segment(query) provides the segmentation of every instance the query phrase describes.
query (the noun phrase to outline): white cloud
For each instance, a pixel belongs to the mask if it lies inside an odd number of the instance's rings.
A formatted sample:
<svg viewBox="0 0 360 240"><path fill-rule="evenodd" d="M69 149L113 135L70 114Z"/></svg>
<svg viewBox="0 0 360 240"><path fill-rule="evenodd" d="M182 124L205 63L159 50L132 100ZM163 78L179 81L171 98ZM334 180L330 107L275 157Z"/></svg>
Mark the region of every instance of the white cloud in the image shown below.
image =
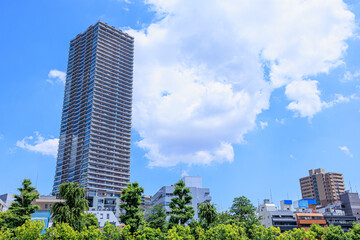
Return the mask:
<svg viewBox="0 0 360 240"><path fill-rule="evenodd" d="M189 176L188 171L189 170L183 170L181 174L181 177Z"/></svg>
<svg viewBox="0 0 360 240"><path fill-rule="evenodd" d="M314 80L301 80L299 81L294 81L287 85L285 92L286 96L292 101L287 107L288 109L300 114L301 117L307 117L310 119L317 113L323 109L332 107L336 104L350 101L350 99L355 99L356 97L354 94L349 97L345 97L340 94L335 94L335 99L329 102L322 101L320 97L320 92L317 87L318 82Z"/></svg>
<svg viewBox="0 0 360 240"><path fill-rule="evenodd" d="M352 73L353 72L347 71L346 71L343 77L341 77L343 78L339 80L342 82L347 82L355 80L360 76L360 71L356 71Z"/></svg>
<svg viewBox="0 0 360 240"><path fill-rule="evenodd" d="M25 137L21 140L16 142L16 146L33 152L38 152L44 155L49 155L55 157L57 156L58 144L59 140L58 138L54 138L45 140L45 138L41 136L38 132L35 132L35 137L31 136Z"/></svg>
<svg viewBox="0 0 360 240"><path fill-rule="evenodd" d="M339 149L345 153L347 155L352 158L353 158L353 155L350 151L347 146L339 146Z"/></svg>
<svg viewBox="0 0 360 240"><path fill-rule="evenodd" d="M265 122L259 121L261 129L263 129L268 126L268 122Z"/></svg>
<svg viewBox="0 0 360 240"><path fill-rule="evenodd" d="M288 97L295 102L289 105L289 109L298 112L305 117L311 117L322 109L322 103L315 81L305 80L310 76L315 76L319 73L327 73L341 63L343 54L347 47L345 40L354 34L354 16L341 0L270 0L266 1L260 0L195 1L189 0L147 0L160 19L141 31L128 30L135 38L134 105L134 118L133 125L143 139L137 144L147 151L146 155L150 160L149 166L173 166L179 163L194 164L210 164L214 162L232 162L234 157L233 144L244 143L244 134L255 128L257 115L269 107L270 95L275 88L286 86ZM304 92L299 94L291 88L304 81ZM265 73L264 66L270 69L268 78ZM310 101L311 107L305 106Z"/></svg>
<svg viewBox="0 0 360 240"><path fill-rule="evenodd" d="M285 123L285 118L280 119L276 118L275 120L277 124L278 123L284 125Z"/></svg>
<svg viewBox="0 0 360 240"><path fill-rule="evenodd" d="M0 135L0 140L3 140L4 138L4 137L1 133Z"/></svg>
<svg viewBox="0 0 360 240"><path fill-rule="evenodd" d="M50 70L48 74L48 79L46 81L52 84L56 83L60 83L65 84L66 78L66 73L55 69L51 70Z"/></svg>
<svg viewBox="0 0 360 240"><path fill-rule="evenodd" d="M294 160L295 160L297 159L293 156L295 155L290 154L290 156L289 157Z"/></svg>
<svg viewBox="0 0 360 240"><path fill-rule="evenodd" d="M286 96L291 100L293 100L287 107L288 109L299 113L301 117L307 117L310 119L317 113L321 111L325 103L320 99L320 92L317 88L317 81L311 80L300 80L298 81L294 81L287 85L285 92Z"/></svg>

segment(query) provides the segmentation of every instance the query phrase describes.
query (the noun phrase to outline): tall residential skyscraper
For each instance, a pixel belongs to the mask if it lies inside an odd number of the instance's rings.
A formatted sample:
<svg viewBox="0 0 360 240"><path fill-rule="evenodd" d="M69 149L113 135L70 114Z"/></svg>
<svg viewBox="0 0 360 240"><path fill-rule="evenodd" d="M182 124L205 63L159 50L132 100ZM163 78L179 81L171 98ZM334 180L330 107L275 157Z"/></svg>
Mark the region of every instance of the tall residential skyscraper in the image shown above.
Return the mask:
<svg viewBox="0 0 360 240"><path fill-rule="evenodd" d="M127 34L102 22L89 27L85 32L76 36L70 43L67 72L57 162L53 190L53 195L58 192L60 184L67 181L72 182L79 182L87 191L88 196L100 195L105 196L116 196L126 185L130 179L130 148L132 103L133 67L134 39Z"/></svg>
<svg viewBox="0 0 360 240"><path fill-rule="evenodd" d="M340 195L345 192L345 187L343 177L341 173L325 173L325 170L321 168L313 170L313 169L309 170L309 176L299 179L302 194L302 198L307 199L316 199L316 205L326 206L330 204L333 204L340 201Z"/></svg>

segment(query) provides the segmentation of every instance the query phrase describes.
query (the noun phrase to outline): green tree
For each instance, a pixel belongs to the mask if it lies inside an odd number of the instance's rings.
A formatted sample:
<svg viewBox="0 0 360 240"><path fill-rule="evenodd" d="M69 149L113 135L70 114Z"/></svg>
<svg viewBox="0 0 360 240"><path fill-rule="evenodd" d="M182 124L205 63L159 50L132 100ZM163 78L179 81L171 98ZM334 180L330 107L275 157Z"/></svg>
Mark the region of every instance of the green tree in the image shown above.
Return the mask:
<svg viewBox="0 0 360 240"><path fill-rule="evenodd" d="M141 224L143 215L142 213L142 209L140 208L141 202L141 197L144 191L144 189L136 182L132 183L127 184L127 188L123 189L121 194L120 199L122 202L120 205L120 209L124 209L125 210L125 214L121 215L121 221L125 224L130 226L131 228L131 232L134 233L138 229Z"/></svg>
<svg viewBox="0 0 360 240"><path fill-rule="evenodd" d="M202 203L198 208L198 214L200 222L203 226L206 230L207 229L215 222L217 218L217 214L215 205L210 203Z"/></svg>
<svg viewBox="0 0 360 240"><path fill-rule="evenodd" d="M185 183L181 180L175 184L175 188L173 193L175 197L171 199L171 201L169 205L171 209L172 213L170 218L170 222L174 224L179 224L183 225L189 220L193 218L194 214L194 210L192 205L191 204L192 196L188 193L190 193L190 189L185 187Z"/></svg>
<svg viewBox="0 0 360 240"><path fill-rule="evenodd" d="M241 222L248 221L252 221L252 222L256 219L257 221L257 218L255 214L256 208L252 205L251 201L244 196L240 196L242 197L238 197L233 200L233 203L230 209L230 212L233 216L234 217Z"/></svg>
<svg viewBox="0 0 360 240"><path fill-rule="evenodd" d="M29 218L23 225L16 228L15 233L15 238L13 239L26 240L30 240L39 239L41 235L41 231L43 230L45 225L44 224L42 221L34 221L32 222Z"/></svg>
<svg viewBox="0 0 360 240"><path fill-rule="evenodd" d="M326 228L325 232L325 236L324 240L342 240L344 236L344 232L341 228L341 226L337 226L335 227L334 225L330 225L330 226Z"/></svg>
<svg viewBox="0 0 360 240"><path fill-rule="evenodd" d="M82 227L82 219L83 213L89 209L88 202L85 198L85 189L81 187L78 183L72 183L69 182L61 184L59 191L59 197L65 199L65 202L58 202L53 204L51 208L52 218L54 220L55 224L60 223L67 223L73 228L78 231L80 231Z"/></svg>
<svg viewBox="0 0 360 240"><path fill-rule="evenodd" d="M81 218L82 228L88 228L92 226L97 227L95 228L99 228L99 225L98 220L94 214L88 212L86 213L82 213L81 216L82 214Z"/></svg>
<svg viewBox="0 0 360 240"><path fill-rule="evenodd" d="M318 239L322 239L325 233L325 229L319 225L315 224L312 224L310 228L310 232L311 231L315 234L315 238Z"/></svg>
<svg viewBox="0 0 360 240"><path fill-rule="evenodd" d="M236 239L243 240L247 239L245 231L243 227L233 224L229 224L223 225L225 224L221 224L209 229L206 233L206 239L213 240L219 240L217 239L226 240L234 240Z"/></svg>
<svg viewBox="0 0 360 240"><path fill-rule="evenodd" d="M32 186L31 187L31 183L30 179L24 179L22 183L23 188L18 188L21 194L19 195L14 195L15 200L14 201L9 208L10 212L14 214L19 220L18 225L19 226L24 225L25 221L31 218L31 214L35 212L36 210L40 209L40 207L36 205L32 205L32 202L39 197L39 193L35 192L36 188Z"/></svg>
<svg viewBox="0 0 360 240"><path fill-rule="evenodd" d="M360 240L360 224L354 223L351 229L349 229L349 231L345 233L344 239L355 240Z"/></svg>
<svg viewBox="0 0 360 240"><path fill-rule="evenodd" d="M42 239L51 240L56 240L69 239L74 240L81 239L80 236L79 232L73 229L68 223L58 222L54 227L48 228L47 228L45 233L42 235Z"/></svg>
<svg viewBox="0 0 360 240"><path fill-rule="evenodd" d="M35 212L40 207L36 205L32 205L32 202L39 197L39 193L35 192L35 187L31 186L31 181L28 179L24 179L22 183L22 187L17 189L20 191L20 195L14 195L15 200L14 201L9 208L9 210L5 213L0 214L0 229L4 230L9 228L10 229L14 229L24 224L27 220L31 218L31 214Z"/></svg>
<svg viewBox="0 0 360 240"><path fill-rule="evenodd" d="M162 206L162 205L159 204L152 207L147 210L148 215L146 218L146 220L150 228L156 229L158 228L162 231L165 231L166 221L166 215L165 211Z"/></svg>

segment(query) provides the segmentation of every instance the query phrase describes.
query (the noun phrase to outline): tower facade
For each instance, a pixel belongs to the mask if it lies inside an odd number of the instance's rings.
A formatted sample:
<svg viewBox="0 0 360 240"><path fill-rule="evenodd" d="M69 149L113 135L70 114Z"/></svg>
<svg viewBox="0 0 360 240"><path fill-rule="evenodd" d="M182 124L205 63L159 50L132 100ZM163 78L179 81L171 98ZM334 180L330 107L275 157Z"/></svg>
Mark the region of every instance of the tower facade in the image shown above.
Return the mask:
<svg viewBox="0 0 360 240"><path fill-rule="evenodd" d="M127 34L102 22L89 27L85 32L76 36L70 43L66 81L56 169L53 190L53 194L57 193L62 182L79 182L86 190L88 196L117 196L130 180L130 150L132 103L133 68L134 39Z"/></svg>
<svg viewBox="0 0 360 240"><path fill-rule="evenodd" d="M328 205L333 204L340 201L340 196L345 190L345 186L342 174L340 173L325 173L325 170L321 168L317 169L313 169L309 170L309 176L299 179L302 194L302 198L307 199L315 199L317 205L327 206Z"/></svg>

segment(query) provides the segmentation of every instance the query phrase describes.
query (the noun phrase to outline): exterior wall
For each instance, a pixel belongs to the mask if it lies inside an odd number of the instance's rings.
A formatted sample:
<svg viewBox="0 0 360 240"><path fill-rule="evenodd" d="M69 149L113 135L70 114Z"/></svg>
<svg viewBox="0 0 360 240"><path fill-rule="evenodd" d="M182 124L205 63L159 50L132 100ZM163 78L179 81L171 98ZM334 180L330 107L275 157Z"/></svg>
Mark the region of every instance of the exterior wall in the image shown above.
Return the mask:
<svg viewBox="0 0 360 240"><path fill-rule="evenodd" d="M97 217L99 225L99 227L104 227L106 222L108 222L112 224L117 227L121 225L120 224L117 218L114 214L113 211L88 211L88 212L93 214Z"/></svg>
<svg viewBox="0 0 360 240"><path fill-rule="evenodd" d="M324 217L327 223L327 225L329 225L331 224L335 226L341 226L342 230L345 232L346 232L352 227L354 222L356 222L356 217L350 216L344 216L328 215L324 215Z"/></svg>
<svg viewBox="0 0 360 240"><path fill-rule="evenodd" d="M5 202L0 199L0 212L4 212L2 211L4 210L6 206Z"/></svg>
<svg viewBox="0 0 360 240"><path fill-rule="evenodd" d="M7 194L0 195L0 199L5 203L5 206L4 206L2 211L5 211L3 212L7 211L10 206L15 199L14 196L16 195L14 194L7 193Z"/></svg>
<svg viewBox="0 0 360 240"><path fill-rule="evenodd" d="M271 216L271 212L273 212L277 210L275 204L271 203L270 203L269 199L265 199L263 204L258 206L258 216L261 216L260 223L266 227L269 227L273 225Z"/></svg>
<svg viewBox="0 0 360 240"><path fill-rule="evenodd" d="M360 201L358 193L354 193L346 192L344 194L340 195L340 197L343 210L344 208L345 214L345 215L350 216L355 216L357 220L358 223L360 223Z"/></svg>
<svg viewBox="0 0 360 240"><path fill-rule="evenodd" d="M141 202L140 208L142 208L144 212L151 206L151 196L143 195L141 199L142 203Z"/></svg>
<svg viewBox="0 0 360 240"><path fill-rule="evenodd" d="M120 211L120 200L118 196L102 196L96 195L98 196L88 196L89 204L89 210L94 211L109 211L113 212L114 216L118 218L119 218L121 214Z"/></svg>
<svg viewBox="0 0 360 240"><path fill-rule="evenodd" d="M54 196L40 196L39 199L35 199L32 203L32 205L38 205L40 208L40 210L51 210L51 206L55 203L58 202L65 202L65 200L61 199L56 199L56 197Z"/></svg>
<svg viewBox="0 0 360 240"><path fill-rule="evenodd" d="M289 211L275 211L270 213L272 221L272 226L281 228L280 229L282 233L286 231L291 230L297 227L297 221L293 212Z"/></svg>
<svg viewBox="0 0 360 240"><path fill-rule="evenodd" d="M195 179L191 179L192 181L187 181L188 176L183 178L183 179L185 183L191 184L191 182L194 183L195 187L191 185L185 185L190 189L190 193L192 196L192 205L195 211L195 214L193 219L197 220L198 219L197 206L203 203L210 202L211 200L210 192L209 188L202 188L202 185L199 185L199 181L193 181ZM168 216L171 214L171 210L169 206L169 204L174 196L173 194L175 187L173 186L163 186L158 192L151 197L151 206L158 205L158 204L162 205L166 212Z"/></svg>
<svg viewBox="0 0 360 240"><path fill-rule="evenodd" d="M67 73L57 161L53 190L53 195L58 192L60 184L67 181L72 182L78 182L86 188L88 196L95 196L98 192L106 194L119 194L130 180L130 149L132 102L133 68L133 57L134 39L130 36L115 28L99 22L89 28L83 33L78 35L70 43Z"/></svg>
<svg viewBox="0 0 360 240"><path fill-rule="evenodd" d="M302 198L315 199L315 192L312 178L310 177L305 177L298 180L300 181L300 185L302 194Z"/></svg>
<svg viewBox="0 0 360 240"><path fill-rule="evenodd" d="M339 194L341 194L345 191L345 187L342 174L340 173L325 173L324 169L319 168L314 170L313 169L309 170L309 176L300 179L300 185L303 198L316 199L317 205L325 206L336 203L340 201Z"/></svg>
<svg viewBox="0 0 360 240"><path fill-rule="evenodd" d="M317 224L321 226L321 227L325 227L326 225L326 220L325 220L323 215L319 213L296 213L296 219L298 224L298 228L304 229L306 230L310 229L311 224Z"/></svg>

